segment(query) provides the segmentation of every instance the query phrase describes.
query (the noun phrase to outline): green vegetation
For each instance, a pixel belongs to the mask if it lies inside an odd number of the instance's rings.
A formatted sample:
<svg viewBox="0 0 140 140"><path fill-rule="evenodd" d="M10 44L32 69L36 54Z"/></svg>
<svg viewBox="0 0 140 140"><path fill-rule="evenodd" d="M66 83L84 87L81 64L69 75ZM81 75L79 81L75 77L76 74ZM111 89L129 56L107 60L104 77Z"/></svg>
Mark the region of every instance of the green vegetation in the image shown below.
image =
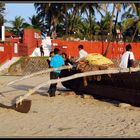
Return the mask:
<svg viewBox="0 0 140 140"><path fill-rule="evenodd" d="M112 7L113 7L112 11L109 12L109 8L107 7L111 4L105 3L107 4L87 3L62 3L64 4L56 3L58 4L50 3L35 3L35 6L37 13L45 24L46 24L46 29L48 34L52 34L53 39L54 38L59 37L66 38L70 36L72 36L75 38L85 39L90 40L103 40L110 39L115 41L119 41L117 39L117 30L119 29L123 35L124 42L125 41L126 41L125 37L126 38L134 35L134 32L132 28L133 25L134 29L136 25L132 24L132 22L134 23L135 19L139 19L140 10L139 9L139 4L135 3L121 3L117 2L119 3L112 3ZM118 17L123 8L125 11L123 15L122 16L122 22L118 22ZM94 12L98 12L101 16L101 21L97 22L96 19L96 13ZM135 42L139 38L135 39L138 35L140 29L137 25L137 29L134 36ZM133 21L131 22L128 18L131 18L129 17L133 17ZM126 19L127 20L128 20L127 24L125 24ZM132 40L128 40L129 42L134 41ZM131 34L127 33L131 31ZM107 36L105 37L100 37L102 36Z"/></svg>
<svg viewBox="0 0 140 140"><path fill-rule="evenodd" d="M0 2L0 26L2 26L5 21L4 18L5 3L4 2Z"/></svg>

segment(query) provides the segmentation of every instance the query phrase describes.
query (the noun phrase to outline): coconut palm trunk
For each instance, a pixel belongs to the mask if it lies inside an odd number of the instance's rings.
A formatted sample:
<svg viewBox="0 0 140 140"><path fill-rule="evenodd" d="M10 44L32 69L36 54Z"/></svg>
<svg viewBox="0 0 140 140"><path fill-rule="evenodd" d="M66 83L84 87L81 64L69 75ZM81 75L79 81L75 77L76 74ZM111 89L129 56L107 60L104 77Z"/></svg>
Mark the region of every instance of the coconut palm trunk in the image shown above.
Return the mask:
<svg viewBox="0 0 140 140"><path fill-rule="evenodd" d="M138 30L138 25L140 21L140 18L139 18L135 21L136 27L134 34L133 34L131 42L133 42L133 41Z"/></svg>
<svg viewBox="0 0 140 140"><path fill-rule="evenodd" d="M72 16L73 14L72 21L73 21L71 27L70 31L73 32L74 28L75 21L77 14L78 16L79 5L78 5L74 7L73 13Z"/></svg>
<svg viewBox="0 0 140 140"><path fill-rule="evenodd" d="M104 54L102 55L107 56L107 54L110 48L110 43L112 40L112 35L113 23L113 19L116 6L116 4L114 4L113 7L112 15L110 21L110 29L107 41L108 41L107 49L106 50Z"/></svg>
<svg viewBox="0 0 140 140"><path fill-rule="evenodd" d="M117 11L115 22L114 29L114 37L117 42L117 36L116 27L118 19L119 12Z"/></svg>
<svg viewBox="0 0 140 140"><path fill-rule="evenodd" d="M137 31L138 31L138 28L136 27L134 34L133 34L131 42L133 42L134 39Z"/></svg>
<svg viewBox="0 0 140 140"><path fill-rule="evenodd" d="M102 47L102 56L104 53L104 39L103 35L101 35ZM100 31L103 32L103 30Z"/></svg>

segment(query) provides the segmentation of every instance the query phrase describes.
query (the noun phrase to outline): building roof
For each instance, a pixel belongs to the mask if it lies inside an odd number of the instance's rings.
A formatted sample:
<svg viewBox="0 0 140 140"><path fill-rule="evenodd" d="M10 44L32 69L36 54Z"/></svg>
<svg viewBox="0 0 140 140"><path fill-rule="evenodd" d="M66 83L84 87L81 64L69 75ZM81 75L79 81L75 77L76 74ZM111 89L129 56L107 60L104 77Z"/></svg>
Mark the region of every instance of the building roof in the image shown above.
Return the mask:
<svg viewBox="0 0 140 140"><path fill-rule="evenodd" d="M5 36L11 36L16 37L16 35L9 31L5 31Z"/></svg>

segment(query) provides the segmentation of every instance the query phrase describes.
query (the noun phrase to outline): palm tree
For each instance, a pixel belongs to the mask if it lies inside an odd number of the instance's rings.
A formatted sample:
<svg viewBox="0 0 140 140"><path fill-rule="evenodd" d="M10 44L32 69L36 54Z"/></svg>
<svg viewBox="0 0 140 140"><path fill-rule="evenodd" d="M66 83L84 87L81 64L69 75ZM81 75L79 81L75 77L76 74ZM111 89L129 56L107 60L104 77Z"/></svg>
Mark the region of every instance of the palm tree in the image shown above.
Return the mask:
<svg viewBox="0 0 140 140"><path fill-rule="evenodd" d="M116 29L118 22L118 18L120 11L121 13L122 4L118 3L116 5L116 11L117 9L116 16L114 25L113 34L113 38L116 39L117 35L117 31L116 30L118 29Z"/></svg>
<svg viewBox="0 0 140 140"><path fill-rule="evenodd" d="M102 55L106 56L108 52L108 51L110 48L110 42L112 41L112 37L113 23L114 14L116 7L116 3L114 3L113 6L113 8L110 20L109 19L110 25L108 38L107 41L108 39L107 49L106 49L104 54Z"/></svg>
<svg viewBox="0 0 140 140"><path fill-rule="evenodd" d="M81 5L79 10L80 10L81 13L86 17L87 21L89 24L89 33L91 37L90 38L90 39L94 39L92 38L93 34L93 30L92 32L93 28L93 22L95 25L95 14L96 10L99 14L100 13L101 17L103 17L102 11L104 11L104 7L100 4L96 3L85 3Z"/></svg>
<svg viewBox="0 0 140 140"><path fill-rule="evenodd" d="M136 35L136 33L140 32L140 4L138 3L132 3L128 5L126 5L128 6L124 8L128 8L127 11L128 12L126 12L122 15L123 25L123 32L125 32L129 29L133 27L136 29L134 31L133 34L131 41L132 43Z"/></svg>
<svg viewBox="0 0 140 140"><path fill-rule="evenodd" d="M74 23L76 20L76 19L75 17L75 21L74 21L73 16L71 12L67 12L63 21L61 21L61 24L64 26L61 28L64 28L65 32L64 36L65 34L67 38L68 37L72 35L73 33L74 35Z"/></svg>
<svg viewBox="0 0 140 140"><path fill-rule="evenodd" d="M82 32L84 24L83 23L83 18L82 20L81 16L76 16L74 21L73 24L73 28L72 32L74 37L77 38L83 39L83 35ZM70 29L70 31L71 31L71 30Z"/></svg>
<svg viewBox="0 0 140 140"><path fill-rule="evenodd" d="M0 2L0 26L2 26L4 22L4 16L5 4L2 2Z"/></svg>
<svg viewBox="0 0 140 140"><path fill-rule="evenodd" d="M60 22L57 27L57 32L59 36L60 38L60 36L65 38L69 38L70 36L72 37L81 38L82 40L83 36L83 21L84 19L80 16L76 16L74 20L73 17L72 13L67 13L66 19Z"/></svg>
<svg viewBox="0 0 140 140"><path fill-rule="evenodd" d="M86 16L87 21L86 19L87 23L88 21L89 26L88 26L90 37L91 40L92 38L91 39L92 33L92 28L91 30L92 19L95 14L94 3L89 3L91 4L88 3L84 4L86 3L82 4L79 10L80 10L83 15L83 12Z"/></svg>
<svg viewBox="0 0 140 140"><path fill-rule="evenodd" d="M9 22L11 23L12 26L12 28L11 33L12 31L15 35L19 36L22 36L23 32L23 27L25 19L20 16L16 16L14 20Z"/></svg>
<svg viewBox="0 0 140 140"><path fill-rule="evenodd" d="M43 20L44 21L46 22L49 34L53 32L56 32L56 28L59 22L59 19L60 21L63 17L63 9L65 9L64 5L60 3L57 4L56 2L56 4L48 3L47 4L43 3L35 3L34 5L36 10L37 10L38 17L39 15Z"/></svg>
<svg viewBox="0 0 140 140"><path fill-rule="evenodd" d="M35 3L35 5L34 5L38 15L39 16L43 19L44 23L46 22L46 26L49 33L55 32L53 33L55 33L59 30L59 31L62 30L64 34L64 30L65 32L64 36L65 35L71 35L68 33L74 33L74 30L78 30L76 29L75 28L75 23L76 23L78 18L81 17L81 18L85 16L85 14L89 24L89 33L92 37L92 22L95 14L95 10L96 10L103 16L101 9L103 9L101 5L102 4L92 3L85 3L87 4L79 3L62 3L64 4L56 3L46 3L48 4L42 3ZM92 39L91 36L90 38ZM57 29L58 27L59 29Z"/></svg>
<svg viewBox="0 0 140 140"><path fill-rule="evenodd" d="M83 18L82 23L83 21L82 26L82 33L84 37L85 35L85 38L89 40L93 40L95 35L96 35L96 33L98 29L98 24L97 26L96 20L94 16L91 16L87 18Z"/></svg>
<svg viewBox="0 0 140 140"><path fill-rule="evenodd" d="M110 12L106 12L106 15L102 18L100 22L97 23L98 26L96 31L98 35L102 36L101 37L102 45L102 54L104 54L104 42L107 38L105 37L109 35L108 34L110 30L110 20L111 16Z"/></svg>
<svg viewBox="0 0 140 140"><path fill-rule="evenodd" d="M51 5L50 4L40 3L35 3L34 5L38 15L41 19L44 19L42 20L47 22L48 33L49 32L50 34L51 22L52 14L52 10L50 8Z"/></svg>
<svg viewBox="0 0 140 140"><path fill-rule="evenodd" d="M61 22L61 26L62 24L64 29L65 27L65 35L68 36L74 34L75 27L75 23L79 20L80 16L82 19L81 14L79 10L80 10L80 6L83 4L77 3L65 3L61 5L63 6L62 7L60 12L61 18L60 17L59 22Z"/></svg>
<svg viewBox="0 0 140 140"><path fill-rule="evenodd" d="M42 19L37 15L33 15L32 17L29 17L30 23L23 23L23 27L26 28L32 28L40 30L43 36L46 34L46 27Z"/></svg>

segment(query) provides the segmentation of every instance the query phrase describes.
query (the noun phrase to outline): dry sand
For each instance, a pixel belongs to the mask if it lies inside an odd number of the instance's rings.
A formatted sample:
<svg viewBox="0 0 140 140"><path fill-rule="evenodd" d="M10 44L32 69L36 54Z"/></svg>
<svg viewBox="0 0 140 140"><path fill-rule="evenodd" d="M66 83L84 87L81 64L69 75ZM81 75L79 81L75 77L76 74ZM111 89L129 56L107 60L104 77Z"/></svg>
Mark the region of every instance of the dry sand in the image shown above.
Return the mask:
<svg viewBox="0 0 140 140"><path fill-rule="evenodd" d="M59 95L52 97L44 96L45 94L43 92L39 91L31 96L32 104L30 112L26 114L17 112L14 110L4 108L0 108L0 137L94 137L140 137L140 108L136 107L129 106L125 108L119 107L114 103L109 102L90 98L82 98L73 94L75 92L62 90L64 88L60 85L58 85L59 93L60 91L63 95ZM9 100L14 97L12 95L27 93L28 88L31 88L37 84L37 82L42 82L43 77L36 77L36 81L31 79L21 84L21 82L18 83L18 86L10 87L3 87L3 84L7 82L17 78L18 77L4 76L0 76L0 92L4 97L0 96L0 102L8 104L7 98ZM71 95L64 96L64 92L65 93L73 93Z"/></svg>

